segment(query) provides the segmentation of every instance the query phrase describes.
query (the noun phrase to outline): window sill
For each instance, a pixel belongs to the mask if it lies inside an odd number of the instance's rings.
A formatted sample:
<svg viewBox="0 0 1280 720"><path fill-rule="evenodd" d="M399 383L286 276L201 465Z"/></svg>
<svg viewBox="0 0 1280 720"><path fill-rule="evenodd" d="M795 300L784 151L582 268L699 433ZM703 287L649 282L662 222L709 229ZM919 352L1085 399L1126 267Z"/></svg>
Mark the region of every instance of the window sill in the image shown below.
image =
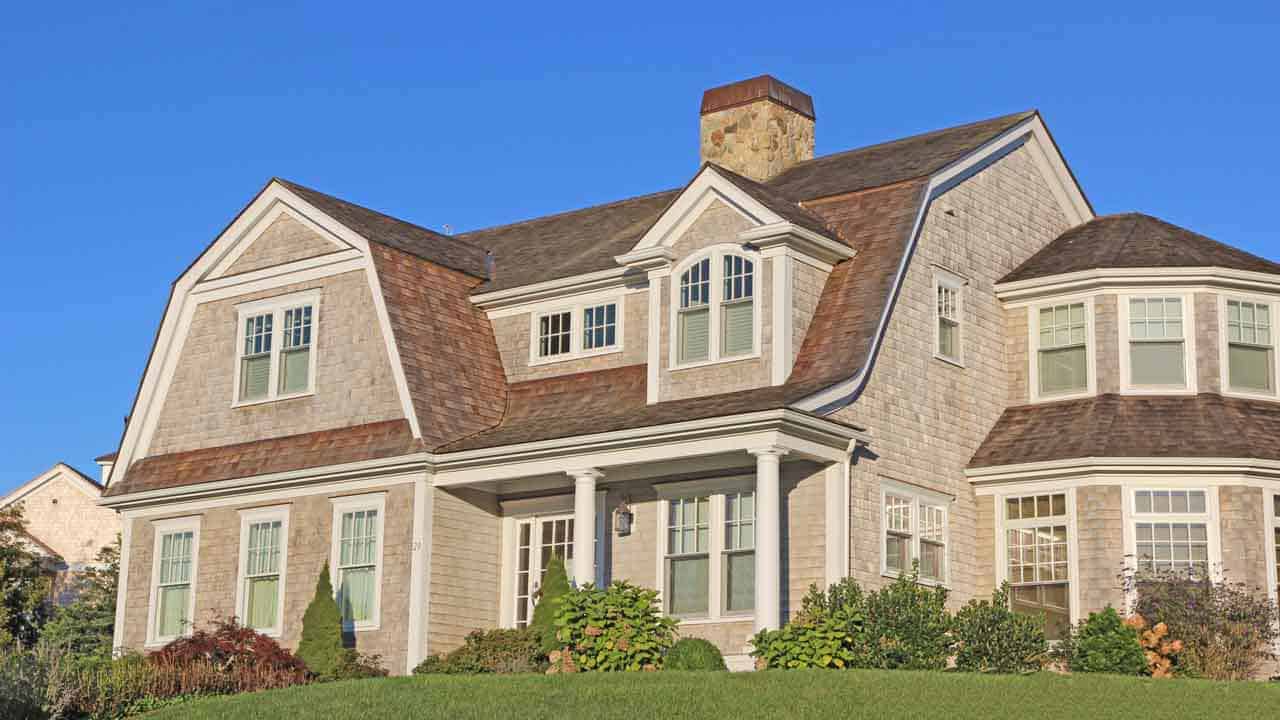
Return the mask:
<svg viewBox="0 0 1280 720"><path fill-rule="evenodd" d="M751 360L757 360L761 358L760 352L754 352L750 354L738 355L714 359L678 364L667 369L671 372L677 372L687 370L693 370L710 366L718 365Z"/></svg>
<svg viewBox="0 0 1280 720"><path fill-rule="evenodd" d="M748 614L744 615L736 614L731 616L711 617L702 617L682 618L678 616L670 616L679 619L681 625L691 625L695 626L747 622L752 622L754 619L754 614Z"/></svg>
<svg viewBox="0 0 1280 720"><path fill-rule="evenodd" d="M380 622L365 622L367 623L348 624L346 623L342 624L342 628L343 632L368 632L380 630Z"/></svg>
<svg viewBox="0 0 1280 720"><path fill-rule="evenodd" d="M567 353L546 357L532 357L527 366L532 367L550 365L578 360L621 353L623 349L621 344L609 347L576 353Z"/></svg>
<svg viewBox="0 0 1280 720"><path fill-rule="evenodd" d="M938 587L950 590L950 586L948 582L919 577L916 582L917 585L931 587ZM905 573L889 570L882 570L880 575L884 578L896 580L904 576Z"/></svg>
<svg viewBox="0 0 1280 720"><path fill-rule="evenodd" d="M1275 392L1259 392L1225 389L1220 393L1225 397L1229 397L1253 400L1268 401L1275 401L1278 399Z"/></svg>
<svg viewBox="0 0 1280 720"><path fill-rule="evenodd" d="M935 359L952 366L961 369L965 368L963 361L959 359L950 358L944 355L935 352L933 356Z"/></svg>
<svg viewBox="0 0 1280 720"><path fill-rule="evenodd" d="M1185 386L1128 386L1121 389L1120 394L1125 395L1194 395L1198 393L1197 389Z"/></svg>
<svg viewBox="0 0 1280 720"><path fill-rule="evenodd" d="M1097 393L1091 389L1084 389L1086 390L1059 393L1045 394L1036 393L1031 400L1032 403L1043 403L1082 399L1092 397Z"/></svg>
<svg viewBox="0 0 1280 720"><path fill-rule="evenodd" d="M233 402L231 406L233 409L265 404L282 401L298 399L314 396L316 392L312 389L304 392L281 395L251 400Z"/></svg>

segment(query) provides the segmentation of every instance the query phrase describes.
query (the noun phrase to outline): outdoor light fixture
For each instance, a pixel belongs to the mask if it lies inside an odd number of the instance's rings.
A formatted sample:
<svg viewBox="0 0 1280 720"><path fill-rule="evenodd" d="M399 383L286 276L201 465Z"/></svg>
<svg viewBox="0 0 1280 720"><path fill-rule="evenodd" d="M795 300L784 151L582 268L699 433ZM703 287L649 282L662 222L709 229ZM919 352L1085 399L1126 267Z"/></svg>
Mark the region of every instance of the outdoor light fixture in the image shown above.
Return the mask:
<svg viewBox="0 0 1280 720"><path fill-rule="evenodd" d="M619 537L623 537L627 536L631 533L634 518L634 514L625 500L615 509L615 514L614 524L616 532Z"/></svg>

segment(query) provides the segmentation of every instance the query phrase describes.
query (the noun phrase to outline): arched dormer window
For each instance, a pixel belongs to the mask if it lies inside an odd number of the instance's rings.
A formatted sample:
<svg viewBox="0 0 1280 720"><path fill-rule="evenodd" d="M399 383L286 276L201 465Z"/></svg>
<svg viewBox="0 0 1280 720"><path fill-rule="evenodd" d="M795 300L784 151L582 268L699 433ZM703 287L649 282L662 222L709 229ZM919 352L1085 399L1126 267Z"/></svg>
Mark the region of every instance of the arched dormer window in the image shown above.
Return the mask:
<svg viewBox="0 0 1280 720"><path fill-rule="evenodd" d="M676 316L675 361L678 366L751 355L756 350L756 325L754 261L739 252L722 250L697 259L679 274L678 301Z"/></svg>

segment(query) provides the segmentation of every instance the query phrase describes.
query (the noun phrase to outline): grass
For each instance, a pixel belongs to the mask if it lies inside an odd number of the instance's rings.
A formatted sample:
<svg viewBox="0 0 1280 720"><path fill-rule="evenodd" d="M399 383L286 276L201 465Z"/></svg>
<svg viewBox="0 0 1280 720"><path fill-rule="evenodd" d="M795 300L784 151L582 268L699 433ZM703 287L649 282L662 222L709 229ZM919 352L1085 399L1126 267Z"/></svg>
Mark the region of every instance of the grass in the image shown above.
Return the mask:
<svg viewBox="0 0 1280 720"><path fill-rule="evenodd" d="M350 681L227 697L201 699L147 715L154 720L236 720L285 717L349 720L372 718L448 719L557 718L723 718L727 717L848 718L908 718L983 719L1130 718L1154 713L1164 720L1213 717L1274 718L1280 703L1280 685L1273 683L1229 683L1080 675L993 676L937 672L877 671L776 671L755 673L679 673L548 676L429 676Z"/></svg>

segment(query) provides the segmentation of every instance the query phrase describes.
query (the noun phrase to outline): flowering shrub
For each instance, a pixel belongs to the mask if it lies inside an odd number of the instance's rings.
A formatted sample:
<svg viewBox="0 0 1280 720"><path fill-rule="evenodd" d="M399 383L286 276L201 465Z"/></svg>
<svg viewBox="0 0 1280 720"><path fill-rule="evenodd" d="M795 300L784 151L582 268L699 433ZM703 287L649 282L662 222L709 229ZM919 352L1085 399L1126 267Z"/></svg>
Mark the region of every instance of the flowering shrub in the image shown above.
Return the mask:
<svg viewBox="0 0 1280 720"><path fill-rule="evenodd" d="M1048 646L1041 621L1037 618L1014 612L1009 608L1009 592L1007 583L994 593L990 601L972 600L955 615L952 625L952 634L955 645L955 665L958 670L969 672L1020 673L1037 671L1043 668L1048 656Z"/></svg>
<svg viewBox="0 0 1280 720"><path fill-rule="evenodd" d="M540 671L545 669L545 659L541 651L539 632L532 628L500 629L473 632L465 638L464 645L445 655L431 655L414 669L414 674L471 674L490 673L503 674Z"/></svg>
<svg viewBox="0 0 1280 720"><path fill-rule="evenodd" d="M1173 665L1175 658L1183 649L1182 641L1168 638L1168 627L1163 622L1148 629L1146 619L1138 614L1125 619L1125 623L1137 632L1147 665L1147 673L1156 678L1164 678L1173 676Z"/></svg>
<svg viewBox="0 0 1280 720"><path fill-rule="evenodd" d="M607 671L635 671L660 669L665 651L673 645L676 620L662 615L655 592L620 581L602 589L587 584L562 596L555 618L556 636L560 649L551 652L548 657L551 666L547 672Z"/></svg>

